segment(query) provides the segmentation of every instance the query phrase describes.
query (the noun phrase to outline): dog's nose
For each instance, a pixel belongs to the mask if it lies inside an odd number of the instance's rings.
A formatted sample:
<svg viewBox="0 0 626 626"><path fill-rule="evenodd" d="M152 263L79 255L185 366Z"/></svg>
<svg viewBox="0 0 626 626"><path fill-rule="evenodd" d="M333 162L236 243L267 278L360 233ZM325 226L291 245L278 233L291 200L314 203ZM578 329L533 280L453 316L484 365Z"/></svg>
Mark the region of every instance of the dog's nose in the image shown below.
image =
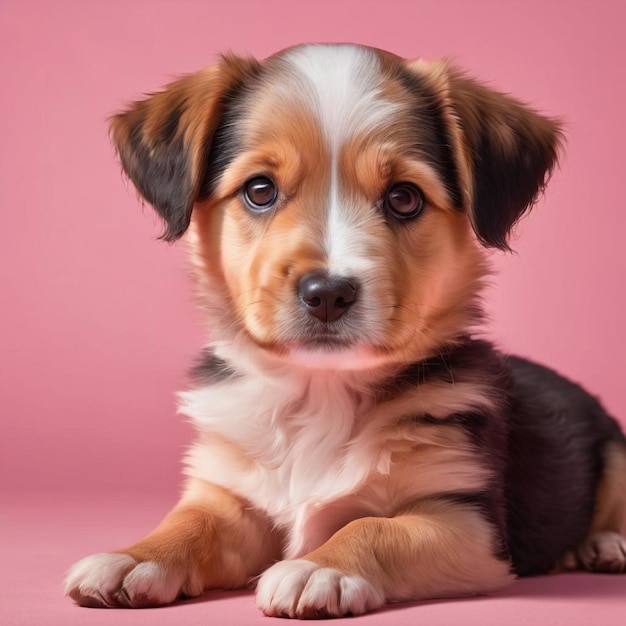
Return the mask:
<svg viewBox="0 0 626 626"><path fill-rule="evenodd" d="M314 272L303 276L299 281L298 290L299 296L309 312L323 322L332 322L340 318L356 300L358 289L358 283L353 279L329 276L321 272Z"/></svg>

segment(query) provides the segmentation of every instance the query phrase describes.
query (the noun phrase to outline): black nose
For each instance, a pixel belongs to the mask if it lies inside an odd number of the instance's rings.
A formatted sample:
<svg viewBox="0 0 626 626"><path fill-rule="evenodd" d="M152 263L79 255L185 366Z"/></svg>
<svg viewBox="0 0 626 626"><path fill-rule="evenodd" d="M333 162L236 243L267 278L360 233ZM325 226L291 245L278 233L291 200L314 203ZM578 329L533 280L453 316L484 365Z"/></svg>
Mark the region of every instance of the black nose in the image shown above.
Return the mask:
<svg viewBox="0 0 626 626"><path fill-rule="evenodd" d="M333 277L321 272L315 272L303 276L299 281L298 290L299 296L309 312L323 322L333 322L342 316L356 300L358 285L355 280L342 277Z"/></svg>

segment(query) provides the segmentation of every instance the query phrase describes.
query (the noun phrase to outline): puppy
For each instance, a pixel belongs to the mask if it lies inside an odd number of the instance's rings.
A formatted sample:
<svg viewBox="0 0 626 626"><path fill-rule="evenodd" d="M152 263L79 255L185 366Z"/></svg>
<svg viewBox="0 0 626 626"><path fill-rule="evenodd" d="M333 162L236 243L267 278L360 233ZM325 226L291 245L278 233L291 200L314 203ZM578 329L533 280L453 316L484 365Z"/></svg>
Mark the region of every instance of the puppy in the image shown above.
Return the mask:
<svg viewBox="0 0 626 626"><path fill-rule="evenodd" d="M492 593L508 586L515 577L563 569L622 573L626 566L626 441L616 422L581 388L540 365L500 354L492 345L472 337L482 322L478 295L487 271L486 248L506 249L509 230L536 199L555 164L561 137L558 123L470 79L443 62L408 61L379 50L352 45L302 45L260 61L227 55L213 66L179 80L112 118L112 136L125 172L165 222L164 240L187 237L199 301L211 334L190 390L180 395L180 411L196 425L197 438L186 457L187 482L181 500L150 535L126 549L83 558L67 574L66 591L80 605L97 607L162 605L212 589L241 589L257 579L257 605L266 615L303 618L361 614L393 601Z"/></svg>

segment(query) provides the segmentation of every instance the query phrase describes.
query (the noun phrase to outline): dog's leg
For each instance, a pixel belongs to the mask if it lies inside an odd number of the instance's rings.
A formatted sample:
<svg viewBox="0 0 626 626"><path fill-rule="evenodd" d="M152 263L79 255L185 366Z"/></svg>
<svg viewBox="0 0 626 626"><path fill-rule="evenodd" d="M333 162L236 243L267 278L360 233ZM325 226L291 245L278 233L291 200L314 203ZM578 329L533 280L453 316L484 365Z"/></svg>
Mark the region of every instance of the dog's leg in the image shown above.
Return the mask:
<svg viewBox="0 0 626 626"><path fill-rule="evenodd" d="M556 569L567 570L583 569L591 572L608 573L626 573L626 448L621 442L608 445L604 455L604 470L596 496L596 510L589 535L583 543L576 551L567 553L561 560Z"/></svg>
<svg viewBox="0 0 626 626"><path fill-rule="evenodd" d="M387 601L470 595L492 592L506 587L513 579L510 563L500 552L495 530L476 506L443 500L433 500L408 513L391 518L360 518L346 525L319 548L299 559L279 562L266 571L260 579L257 591L257 605L266 615L303 618L359 614L375 609Z"/></svg>
<svg viewBox="0 0 626 626"><path fill-rule="evenodd" d="M151 534L129 548L111 553L94 554L76 563L70 570L66 578L66 593L80 605L94 607L140 607L167 604L181 597L194 597L211 588L229 589L245 587L252 576L258 575L279 553L277 539L272 534L266 520L243 504L238 498L220 488L194 480L180 502Z"/></svg>

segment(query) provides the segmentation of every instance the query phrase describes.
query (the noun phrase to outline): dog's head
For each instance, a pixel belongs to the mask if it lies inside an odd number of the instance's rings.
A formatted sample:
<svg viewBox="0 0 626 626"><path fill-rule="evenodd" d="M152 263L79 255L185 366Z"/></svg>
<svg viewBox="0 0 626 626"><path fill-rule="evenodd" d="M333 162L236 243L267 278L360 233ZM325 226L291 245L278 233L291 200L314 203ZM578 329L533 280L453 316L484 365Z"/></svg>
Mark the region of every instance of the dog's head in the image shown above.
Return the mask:
<svg viewBox="0 0 626 626"><path fill-rule="evenodd" d="M291 48L264 61L225 56L216 65L183 78L113 118L112 135L126 173L165 221L167 241L181 237L188 229L201 286L214 312L211 322L225 337L230 331L268 353L313 366L357 368L424 358L465 331L476 313L476 295L485 272L483 247L507 248L507 236L518 219L532 205L555 163L560 135L557 124L507 96L484 87L441 62L407 61L382 51L351 45L307 45Z"/></svg>

